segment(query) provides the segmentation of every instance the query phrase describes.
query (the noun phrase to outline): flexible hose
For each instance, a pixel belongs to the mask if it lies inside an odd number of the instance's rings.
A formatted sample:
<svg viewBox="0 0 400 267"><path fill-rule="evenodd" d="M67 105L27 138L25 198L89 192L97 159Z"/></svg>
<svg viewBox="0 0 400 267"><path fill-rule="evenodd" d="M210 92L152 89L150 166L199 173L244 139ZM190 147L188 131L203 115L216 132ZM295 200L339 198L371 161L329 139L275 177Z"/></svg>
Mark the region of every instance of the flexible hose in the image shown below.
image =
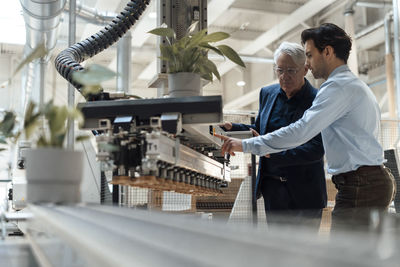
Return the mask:
<svg viewBox="0 0 400 267"><path fill-rule="evenodd" d="M109 25L106 26L98 32L82 41L77 43L62 51L55 59L55 66L58 72L81 93L82 84L76 82L72 80L72 73L84 70L84 67L79 64L87 59L92 57L110 46L120 39L139 18L151 0L131 0L120 14L116 16Z"/></svg>

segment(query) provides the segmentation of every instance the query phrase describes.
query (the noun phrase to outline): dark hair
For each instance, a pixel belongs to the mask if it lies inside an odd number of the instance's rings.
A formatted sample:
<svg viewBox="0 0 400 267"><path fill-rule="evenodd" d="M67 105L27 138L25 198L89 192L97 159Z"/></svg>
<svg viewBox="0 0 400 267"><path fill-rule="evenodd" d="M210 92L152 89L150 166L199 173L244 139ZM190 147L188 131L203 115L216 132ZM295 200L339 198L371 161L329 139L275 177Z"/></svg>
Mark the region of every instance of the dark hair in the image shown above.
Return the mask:
<svg viewBox="0 0 400 267"><path fill-rule="evenodd" d="M332 46L337 57L341 59L346 63L348 59L351 48L352 42L351 38L347 35L345 31L336 25L331 23L325 23L316 28L312 28L304 30L301 35L302 44L304 45L307 40L313 40L316 47L321 53L326 46Z"/></svg>

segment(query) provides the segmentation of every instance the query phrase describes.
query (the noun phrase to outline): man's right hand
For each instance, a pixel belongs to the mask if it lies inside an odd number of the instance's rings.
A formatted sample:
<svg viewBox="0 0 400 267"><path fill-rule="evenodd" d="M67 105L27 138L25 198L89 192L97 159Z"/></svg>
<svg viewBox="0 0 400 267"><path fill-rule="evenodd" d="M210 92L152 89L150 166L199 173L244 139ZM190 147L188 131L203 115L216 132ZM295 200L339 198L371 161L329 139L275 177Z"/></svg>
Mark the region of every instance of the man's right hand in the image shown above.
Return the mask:
<svg viewBox="0 0 400 267"><path fill-rule="evenodd" d="M251 128L250 129L251 131L254 137L260 136L259 135L259 133L255 130Z"/></svg>
<svg viewBox="0 0 400 267"><path fill-rule="evenodd" d="M225 129L227 130L225 131L230 131L232 128L232 123L230 122L223 122L225 123L219 126L226 128Z"/></svg>
<svg viewBox="0 0 400 267"><path fill-rule="evenodd" d="M215 133L214 136L220 138L224 143L221 148L222 154L224 157L225 153L229 153L231 156L235 156L235 151L241 152L243 151L242 142L240 139L234 138L229 137L221 135Z"/></svg>
<svg viewBox="0 0 400 267"><path fill-rule="evenodd" d="M256 137L260 135L257 131L251 128L250 129L253 135L253 137ZM264 156L267 158L270 158L271 157L270 154L268 154Z"/></svg>

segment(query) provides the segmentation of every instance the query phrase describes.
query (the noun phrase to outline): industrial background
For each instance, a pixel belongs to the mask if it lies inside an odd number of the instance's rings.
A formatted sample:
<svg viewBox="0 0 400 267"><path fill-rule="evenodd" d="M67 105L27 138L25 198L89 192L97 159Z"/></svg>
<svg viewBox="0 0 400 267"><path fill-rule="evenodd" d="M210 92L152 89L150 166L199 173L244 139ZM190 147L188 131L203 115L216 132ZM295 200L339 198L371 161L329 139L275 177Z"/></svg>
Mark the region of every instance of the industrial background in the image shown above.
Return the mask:
<svg viewBox="0 0 400 267"><path fill-rule="evenodd" d="M188 107L191 122L182 126L187 132L180 144L154 135L142 134L150 128L140 128L149 119L139 120L128 130L122 122L120 129L135 132L135 147L154 139L174 150L193 141L200 142L187 157L202 163L203 155L211 155L212 163L224 172L218 180L210 174L183 167L177 163L184 157L152 164L150 159L142 177L153 175L156 167L157 175L170 183L170 189L157 179L141 183L135 170L108 169L99 163L99 149L96 144L105 141L95 137L98 129L71 127L70 135L90 134L90 140L75 144L69 139L68 146L84 152L84 176L81 186L81 203L76 206L27 205L23 169L10 163L23 157L23 141L0 153L0 198L5 204L1 206L2 239L0 243L0 266L160 266L239 266L269 262L274 266L378 266L396 266L400 260L396 252L399 247L400 197L396 198L390 208L393 217L385 221L377 214L374 236L343 234L329 240L330 216L336 191L327 173L328 206L324 210L317 238L311 233L294 228L268 231L262 199L255 201L252 192L257 159L242 153L227 160L215 155L216 140L201 135L209 135L209 124L215 127L225 120L250 124L257 114L260 88L278 82L273 69L273 53L282 41L299 42L303 30L329 21L345 29L354 41L348 65L371 89L378 101L382 116L380 138L388 163L400 186L397 154L399 138L400 81L399 4L397 0L183 0L147 0L143 13L119 40L95 55L81 55L83 68L97 63L117 73L116 78L103 82L102 87L106 92L138 96L146 103L157 105L166 99L165 78L159 57L159 39L149 31L182 15L191 14L193 6L202 8L200 17L209 33L221 31L229 33L230 37L223 42L239 53L247 68L243 68L212 52L207 56L216 64L222 79L203 83L202 95L206 97L221 96L215 100L220 111L209 111L214 117L209 121L197 118L197 113ZM21 121L30 99L41 105L51 99L58 105L79 105L90 110L86 114L90 120L98 120L94 114L108 110L107 104L96 109L57 71L57 55L75 43L97 38L99 32L112 22L131 1L84 0L78 1L54 0L3 0L0 14L0 110L14 110ZM14 75L15 69L42 42L50 52L46 56L27 64ZM317 88L324 82L309 74L305 77ZM122 142L133 140L115 134L116 138ZM200 120L205 128L191 127ZM189 184L191 189L180 188L182 182ZM114 115L112 123L125 118ZM169 174L173 164L180 168ZM319 252L318 256L310 256L310 251ZM151 132L155 129L150 117ZM205 258L199 255L204 248ZM178 13L165 11L166 7Z"/></svg>

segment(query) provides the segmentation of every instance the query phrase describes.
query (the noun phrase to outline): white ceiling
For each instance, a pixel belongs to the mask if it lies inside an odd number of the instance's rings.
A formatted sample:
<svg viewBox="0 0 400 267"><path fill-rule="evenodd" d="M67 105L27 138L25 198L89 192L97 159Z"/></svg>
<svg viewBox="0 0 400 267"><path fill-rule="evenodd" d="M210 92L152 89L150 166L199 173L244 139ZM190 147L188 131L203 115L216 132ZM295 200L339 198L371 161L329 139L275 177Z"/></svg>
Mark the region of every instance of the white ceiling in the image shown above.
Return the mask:
<svg viewBox="0 0 400 267"><path fill-rule="evenodd" d="M282 40L300 42L300 32L306 28L315 26L322 22L332 22L344 27L344 8L348 1L343 0L208 0L208 32L223 31L230 33L231 37L225 43L231 46L242 55L261 61L255 64L246 59L247 69L241 69L226 61L215 60L220 72L223 76L221 83L217 80L204 87L204 94L222 94L227 109L257 109L258 99L258 94L260 87L274 82L275 78L272 71L272 64L267 61L262 63L263 59L271 59L274 50ZM148 88L149 82L156 74L156 38L145 32L156 26L156 18L152 17L155 11L155 0L153 0L146 11L132 28L132 81L129 91L134 94L146 97L156 97L156 89ZM384 71L382 59L384 55L384 42L383 27L378 27L377 30L356 40L358 51L359 68L363 68L363 79L368 82L377 81L384 79ZM390 10L390 1L377 0L372 2L388 3L384 8L375 8L356 6L354 16L356 34L373 24L382 20L386 12ZM0 74L0 83L12 69L12 65L22 57L23 46L9 43L0 39L1 50L0 59L11 65ZM61 76L54 72L52 61L46 79L46 89L49 94L56 94L60 98L65 99L65 94L60 92L67 92L67 83ZM82 5L95 8L99 12L119 13L128 1L90 0L81 0ZM85 64L96 63L116 69L116 45L88 60ZM103 26L93 25L84 20L77 18L77 41L84 39L100 30ZM68 34L68 15L65 11L56 48L54 52L54 56L67 47ZM378 100L383 99L385 94L385 82L372 88ZM116 80L102 84L106 90L113 91L116 87ZM238 80L247 81L245 86L236 86ZM311 76L307 76L315 85L319 85L321 81L314 81ZM19 91L17 82L10 89ZM382 107L385 109L385 100ZM2 18L0 12L0 23Z"/></svg>

